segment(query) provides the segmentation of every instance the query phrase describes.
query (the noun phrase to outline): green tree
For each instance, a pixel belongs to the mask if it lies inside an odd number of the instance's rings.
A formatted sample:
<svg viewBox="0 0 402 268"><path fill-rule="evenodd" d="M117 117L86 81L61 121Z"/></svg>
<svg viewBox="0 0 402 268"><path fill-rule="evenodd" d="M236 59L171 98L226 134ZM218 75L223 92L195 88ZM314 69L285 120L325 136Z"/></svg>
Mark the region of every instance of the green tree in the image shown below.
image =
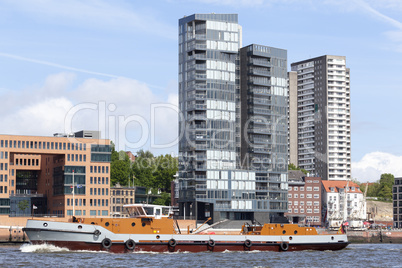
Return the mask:
<svg viewBox="0 0 402 268"><path fill-rule="evenodd" d="M110 182L112 186L117 184L118 183L123 186L124 186L128 185L128 181L132 179L133 173L131 167L131 162L127 154L123 151L121 151L117 152L113 143L111 143L112 149L111 155L111 159Z"/></svg>
<svg viewBox="0 0 402 268"><path fill-rule="evenodd" d="M154 157L154 156L149 150L145 151L143 151L142 149L137 152L137 157L145 158L149 159L153 159Z"/></svg>
<svg viewBox="0 0 402 268"><path fill-rule="evenodd" d="M141 156L137 156L135 162L134 162L132 167L133 173L135 177L135 185L142 186L146 187L148 191L150 188L155 188L155 179L154 177L155 165L154 163L155 161L153 157L151 158Z"/></svg>
<svg viewBox="0 0 402 268"><path fill-rule="evenodd" d="M377 182L374 183L369 185L367 191L367 196L372 197L378 197L378 195L380 188L380 184Z"/></svg>
<svg viewBox="0 0 402 268"><path fill-rule="evenodd" d="M174 179L174 175L177 173L178 169L178 159L173 157L170 155L166 154L165 156L160 156L155 159L155 166L156 166L154 174L155 182L155 187L156 187L162 191L166 192L170 192L171 188L171 183Z"/></svg>
<svg viewBox="0 0 402 268"><path fill-rule="evenodd" d="M387 173L385 173L381 175L380 180L377 196L385 200L392 200L392 190L394 183L394 175Z"/></svg>
<svg viewBox="0 0 402 268"><path fill-rule="evenodd" d="M378 195L378 197L379 197L385 200L392 200L392 192L391 188L387 185L384 185L381 189Z"/></svg>
<svg viewBox="0 0 402 268"><path fill-rule="evenodd" d="M150 152L141 150L137 152L137 156L135 161L132 167L132 171L135 177L135 185L140 186L146 187L147 194L150 191L155 194L160 191L166 193L170 193L171 189L171 183L174 179L174 176L178 170L178 159L169 155L161 155L156 157ZM164 197L157 201L161 204L165 204L171 200L164 195Z"/></svg>
<svg viewBox="0 0 402 268"><path fill-rule="evenodd" d="M299 167L298 167L292 163L291 162L288 166L288 170L298 170L302 171L305 175L307 175L308 171L304 169L302 169Z"/></svg>
<svg viewBox="0 0 402 268"><path fill-rule="evenodd" d="M384 186L386 185L391 188L393 187L394 183L394 175L393 175L389 173L385 173L381 175L380 180L380 185L384 185Z"/></svg>
<svg viewBox="0 0 402 268"><path fill-rule="evenodd" d="M153 202L153 204L158 205L162 205L169 206L171 202L171 195L168 193L164 192L160 195L162 196L158 198Z"/></svg>
<svg viewBox="0 0 402 268"><path fill-rule="evenodd" d="M299 168L295 165L292 163L291 162L288 166L288 170L299 170Z"/></svg>
<svg viewBox="0 0 402 268"><path fill-rule="evenodd" d="M25 210L29 207L29 201L27 200L23 200L19 202L18 202L17 206L20 211L20 213L25 214Z"/></svg>

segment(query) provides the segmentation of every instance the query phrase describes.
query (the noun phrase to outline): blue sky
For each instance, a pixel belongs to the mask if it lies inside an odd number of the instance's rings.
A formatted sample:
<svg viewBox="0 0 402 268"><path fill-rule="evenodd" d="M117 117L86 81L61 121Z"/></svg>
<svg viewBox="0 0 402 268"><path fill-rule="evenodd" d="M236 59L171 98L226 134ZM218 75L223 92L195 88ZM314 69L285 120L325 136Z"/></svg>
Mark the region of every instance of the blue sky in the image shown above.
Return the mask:
<svg viewBox="0 0 402 268"><path fill-rule="evenodd" d="M155 154L166 153L178 154L176 142L177 135L177 68L178 54L177 27L179 18L196 13L237 13L243 30L243 46L253 43L288 49L288 67L293 62L327 54L347 56L347 65L351 70L352 134L352 176L360 181L377 181L381 173L388 172L402 177L402 142L398 134L402 133L401 104L402 94L402 0L252 0L244 1L224 0L108 1L96 0L80 1L76 0L58 1L1 0L0 5L0 122L2 134L42 135L86 129L100 129L105 137L113 140L119 148L128 150L151 149Z"/></svg>

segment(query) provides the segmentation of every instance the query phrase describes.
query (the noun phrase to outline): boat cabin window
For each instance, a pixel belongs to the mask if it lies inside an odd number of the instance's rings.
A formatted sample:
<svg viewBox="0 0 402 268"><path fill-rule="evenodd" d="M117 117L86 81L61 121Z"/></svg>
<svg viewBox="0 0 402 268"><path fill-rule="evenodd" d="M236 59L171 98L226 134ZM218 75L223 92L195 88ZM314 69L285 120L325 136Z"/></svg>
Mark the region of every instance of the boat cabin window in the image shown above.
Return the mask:
<svg viewBox="0 0 402 268"><path fill-rule="evenodd" d="M154 215L153 210L153 208L151 207L143 207L143 209L144 209L146 214L149 215Z"/></svg>
<svg viewBox="0 0 402 268"><path fill-rule="evenodd" d="M166 206L146 205L127 205L123 206L127 209L128 214L132 217L154 217L156 218L167 217L171 216L172 212L170 207Z"/></svg>

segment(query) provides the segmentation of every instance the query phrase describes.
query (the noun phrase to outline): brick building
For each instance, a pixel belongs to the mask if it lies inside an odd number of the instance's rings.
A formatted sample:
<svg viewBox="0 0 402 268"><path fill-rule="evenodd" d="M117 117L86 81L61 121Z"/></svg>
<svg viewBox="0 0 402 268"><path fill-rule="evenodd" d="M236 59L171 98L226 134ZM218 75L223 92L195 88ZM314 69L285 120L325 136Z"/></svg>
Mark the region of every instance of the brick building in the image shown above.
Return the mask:
<svg viewBox="0 0 402 268"><path fill-rule="evenodd" d="M317 177L302 177L296 178L289 175L289 179L288 204L288 211L285 215L289 220L290 222L297 223L304 223L313 226L322 226L321 199L321 178Z"/></svg>
<svg viewBox="0 0 402 268"><path fill-rule="evenodd" d="M0 213L13 216L28 215L32 214L63 217L67 215L73 215L73 206L75 216L109 216L110 167L111 153L110 141L105 139L99 139L100 133L96 131L81 131L74 134L56 134L52 137L34 136L0 135Z"/></svg>

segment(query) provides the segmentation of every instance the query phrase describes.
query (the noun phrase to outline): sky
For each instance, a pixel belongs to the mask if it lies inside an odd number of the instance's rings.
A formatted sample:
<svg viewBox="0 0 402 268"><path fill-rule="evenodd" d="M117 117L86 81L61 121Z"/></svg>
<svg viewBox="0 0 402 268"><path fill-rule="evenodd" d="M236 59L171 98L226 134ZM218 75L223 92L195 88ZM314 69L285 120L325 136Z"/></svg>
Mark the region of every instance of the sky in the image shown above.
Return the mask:
<svg viewBox="0 0 402 268"><path fill-rule="evenodd" d="M163 0L156 1L101 0L0 0L0 134L51 136L55 133L69 133L81 130L101 130L103 138L111 139L119 149L136 152L141 149L149 150L155 154L178 154L178 124L178 20L184 16L196 13L237 13L243 30L243 47L253 43L286 49L288 53L288 70L291 63L323 55L337 55L346 56L347 65L351 70L352 177L360 182L377 181L382 173L391 173L398 177L402 176L402 140L398 134L402 133L401 105L402 95L402 1L398 0Z"/></svg>

